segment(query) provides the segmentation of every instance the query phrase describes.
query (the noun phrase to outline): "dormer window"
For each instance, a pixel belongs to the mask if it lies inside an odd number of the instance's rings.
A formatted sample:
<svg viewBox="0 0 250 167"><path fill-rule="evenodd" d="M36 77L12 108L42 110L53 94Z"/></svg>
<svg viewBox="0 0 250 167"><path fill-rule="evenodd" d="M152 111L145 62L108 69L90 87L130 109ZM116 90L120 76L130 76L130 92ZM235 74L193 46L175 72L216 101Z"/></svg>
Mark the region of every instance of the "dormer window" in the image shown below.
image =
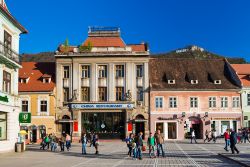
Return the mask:
<svg viewBox="0 0 250 167"><path fill-rule="evenodd" d="M214 80L214 84L221 84L221 80Z"/></svg>
<svg viewBox="0 0 250 167"><path fill-rule="evenodd" d="M168 80L168 84L175 84L175 80Z"/></svg>
<svg viewBox="0 0 250 167"><path fill-rule="evenodd" d="M42 82L45 83L50 83L51 81L51 76L47 74L44 74L42 77Z"/></svg>
<svg viewBox="0 0 250 167"><path fill-rule="evenodd" d="M22 83L27 84L29 81L29 77L23 77L21 78L20 79L20 83Z"/></svg>
<svg viewBox="0 0 250 167"><path fill-rule="evenodd" d="M198 80L191 80L191 84L198 84Z"/></svg>

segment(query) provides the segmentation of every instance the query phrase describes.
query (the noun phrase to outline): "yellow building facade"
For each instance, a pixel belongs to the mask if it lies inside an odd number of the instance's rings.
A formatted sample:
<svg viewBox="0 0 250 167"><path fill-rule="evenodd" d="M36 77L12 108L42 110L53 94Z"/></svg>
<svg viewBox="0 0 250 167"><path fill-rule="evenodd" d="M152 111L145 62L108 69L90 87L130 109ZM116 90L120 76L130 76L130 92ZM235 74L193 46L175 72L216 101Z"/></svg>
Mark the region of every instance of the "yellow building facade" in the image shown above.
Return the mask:
<svg viewBox="0 0 250 167"><path fill-rule="evenodd" d="M54 74L50 68L46 70L41 67L50 66L45 63L26 62L22 64L24 68L20 70L19 79L19 89L21 112L31 112L31 123L20 124L20 130L26 130L27 133L26 138L27 143L32 143L41 142L42 138L47 134L55 133L56 130L55 121L55 89L53 78Z"/></svg>

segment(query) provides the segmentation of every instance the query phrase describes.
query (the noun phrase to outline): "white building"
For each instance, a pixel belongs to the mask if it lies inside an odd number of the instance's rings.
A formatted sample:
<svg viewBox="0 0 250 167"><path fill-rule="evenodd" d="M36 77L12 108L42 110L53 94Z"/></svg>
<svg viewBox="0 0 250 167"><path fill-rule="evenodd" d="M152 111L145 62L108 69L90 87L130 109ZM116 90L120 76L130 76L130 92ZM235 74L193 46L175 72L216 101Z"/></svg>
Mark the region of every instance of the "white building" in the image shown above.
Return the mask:
<svg viewBox="0 0 250 167"><path fill-rule="evenodd" d="M81 46L69 46L61 45L56 55L56 76L57 98L57 117L58 127L57 131L72 134L73 138L77 140L83 132L89 132L93 131L99 134L100 138L122 138L131 133L137 133L142 132L148 136L148 86L149 88L148 69L149 53L147 45L143 43L141 44L126 45L120 35L120 29L111 27L90 27L88 37Z"/></svg>
<svg viewBox="0 0 250 167"><path fill-rule="evenodd" d="M250 64L232 64L233 67L241 81L242 86L241 95L241 100L243 115L243 123L242 127L250 128Z"/></svg>
<svg viewBox="0 0 250 167"><path fill-rule="evenodd" d="M0 1L0 152L12 151L17 140L19 128L18 117L20 109L19 107L18 86L18 69L21 67L19 63L19 36L23 33L27 33L27 30L18 23L16 19L12 16L8 10L4 0Z"/></svg>

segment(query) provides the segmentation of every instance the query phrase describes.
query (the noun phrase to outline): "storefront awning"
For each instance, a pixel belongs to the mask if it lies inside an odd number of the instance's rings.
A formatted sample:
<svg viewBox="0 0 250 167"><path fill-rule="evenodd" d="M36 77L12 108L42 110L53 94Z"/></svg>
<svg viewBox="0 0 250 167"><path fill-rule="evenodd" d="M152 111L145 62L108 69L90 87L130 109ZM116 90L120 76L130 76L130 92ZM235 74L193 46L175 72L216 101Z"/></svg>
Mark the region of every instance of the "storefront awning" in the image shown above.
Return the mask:
<svg viewBox="0 0 250 167"><path fill-rule="evenodd" d="M58 120L55 122L60 123L73 123L75 121L68 119L60 119L62 120Z"/></svg>

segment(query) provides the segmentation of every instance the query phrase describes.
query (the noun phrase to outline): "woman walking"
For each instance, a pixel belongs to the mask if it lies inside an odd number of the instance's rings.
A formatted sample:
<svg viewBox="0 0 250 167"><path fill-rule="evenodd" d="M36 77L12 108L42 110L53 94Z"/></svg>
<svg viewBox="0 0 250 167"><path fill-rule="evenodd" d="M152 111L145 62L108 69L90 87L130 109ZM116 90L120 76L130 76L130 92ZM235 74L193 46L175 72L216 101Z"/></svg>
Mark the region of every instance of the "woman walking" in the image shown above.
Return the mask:
<svg viewBox="0 0 250 167"><path fill-rule="evenodd" d="M69 134L66 134L66 147L68 152L71 146L71 138Z"/></svg>
<svg viewBox="0 0 250 167"><path fill-rule="evenodd" d="M99 146L99 139L97 134L96 134L93 139L93 146L95 147L96 151L95 155L96 154L99 154L99 148L98 150Z"/></svg>
<svg viewBox="0 0 250 167"><path fill-rule="evenodd" d="M127 146L129 150L128 151L128 156L131 157L132 155L132 144L133 136L132 132L128 138L126 138L126 140Z"/></svg>

